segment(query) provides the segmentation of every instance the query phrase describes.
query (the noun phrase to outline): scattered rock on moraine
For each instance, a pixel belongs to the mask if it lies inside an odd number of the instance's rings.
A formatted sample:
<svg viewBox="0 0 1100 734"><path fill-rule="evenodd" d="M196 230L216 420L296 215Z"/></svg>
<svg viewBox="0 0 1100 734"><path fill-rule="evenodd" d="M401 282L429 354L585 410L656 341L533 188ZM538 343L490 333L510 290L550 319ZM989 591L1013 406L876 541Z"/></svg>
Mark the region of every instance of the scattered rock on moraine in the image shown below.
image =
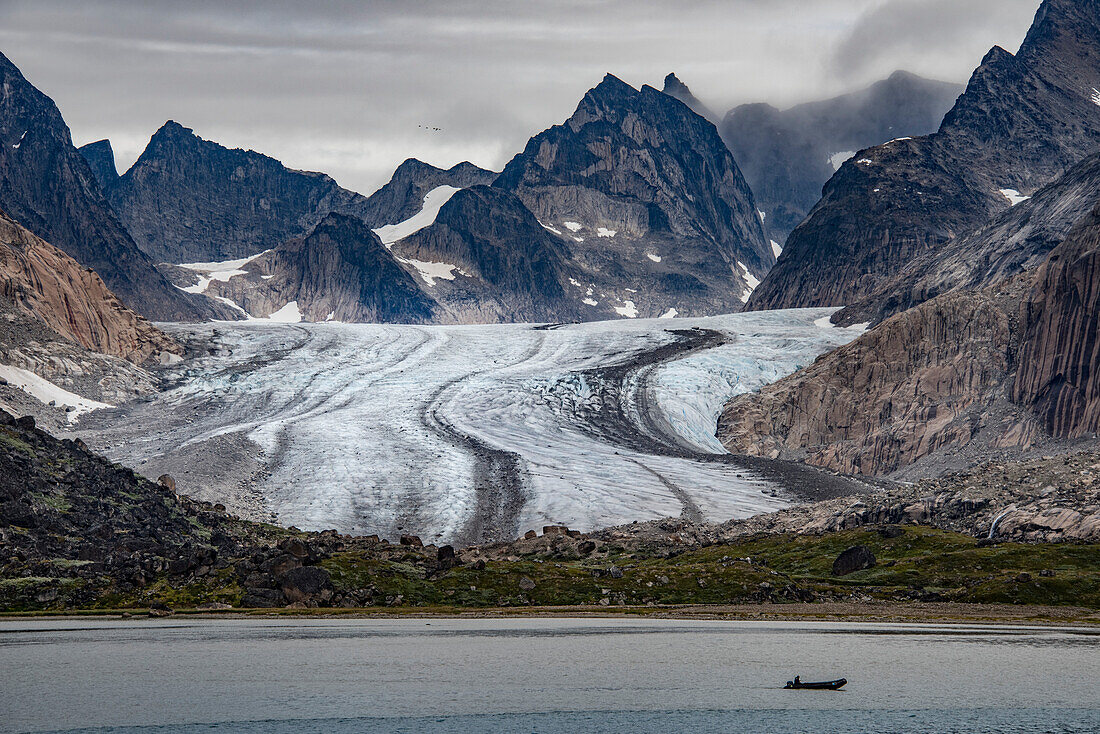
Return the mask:
<svg viewBox="0 0 1100 734"><path fill-rule="evenodd" d="M876 558L870 549L865 546L854 546L841 553L833 563L832 572L833 576L844 576L862 570L873 568L876 564Z"/></svg>

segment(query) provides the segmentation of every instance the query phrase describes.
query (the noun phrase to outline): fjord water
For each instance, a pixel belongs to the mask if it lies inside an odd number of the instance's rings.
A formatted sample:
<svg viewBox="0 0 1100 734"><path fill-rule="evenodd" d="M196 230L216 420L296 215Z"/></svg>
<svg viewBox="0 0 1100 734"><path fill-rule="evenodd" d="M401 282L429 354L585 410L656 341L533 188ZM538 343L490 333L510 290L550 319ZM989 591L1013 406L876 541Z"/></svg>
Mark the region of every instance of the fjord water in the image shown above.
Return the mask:
<svg viewBox="0 0 1100 734"><path fill-rule="evenodd" d="M1100 730L1096 675L1100 667L1100 631L1074 629L608 619L308 620L262 619L123 621L83 620L11 621L0 624L0 732L64 731L192 733L213 731L259 733L343 732L752 732L760 734L878 732L1092 732ZM843 692L786 691L782 684L798 673L806 680L844 676L851 682Z"/></svg>

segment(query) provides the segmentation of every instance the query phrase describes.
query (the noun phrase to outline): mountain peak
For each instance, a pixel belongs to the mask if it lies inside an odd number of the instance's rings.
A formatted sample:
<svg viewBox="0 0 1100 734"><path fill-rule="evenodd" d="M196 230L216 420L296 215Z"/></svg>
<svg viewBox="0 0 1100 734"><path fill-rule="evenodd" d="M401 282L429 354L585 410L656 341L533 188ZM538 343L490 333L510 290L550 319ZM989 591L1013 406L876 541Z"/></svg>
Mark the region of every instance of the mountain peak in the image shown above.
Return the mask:
<svg viewBox="0 0 1100 734"><path fill-rule="evenodd" d="M586 96L608 101L617 100L637 94L637 90L617 77L610 73L607 73L598 85L590 90Z"/></svg>
<svg viewBox="0 0 1100 734"><path fill-rule="evenodd" d="M674 94L678 92L691 94L690 89L678 78L674 72L670 72L664 79L663 91L667 94Z"/></svg>
<svg viewBox="0 0 1100 734"><path fill-rule="evenodd" d="M693 94L689 87L685 84L673 73L669 73L665 78L662 93L678 100L686 105L694 112L704 118L713 122L719 118L699 100Z"/></svg>
<svg viewBox="0 0 1100 734"><path fill-rule="evenodd" d="M116 166L115 156L110 142L107 138L84 145L78 149L81 154L88 163L99 184L101 189L105 190L119 178Z"/></svg>

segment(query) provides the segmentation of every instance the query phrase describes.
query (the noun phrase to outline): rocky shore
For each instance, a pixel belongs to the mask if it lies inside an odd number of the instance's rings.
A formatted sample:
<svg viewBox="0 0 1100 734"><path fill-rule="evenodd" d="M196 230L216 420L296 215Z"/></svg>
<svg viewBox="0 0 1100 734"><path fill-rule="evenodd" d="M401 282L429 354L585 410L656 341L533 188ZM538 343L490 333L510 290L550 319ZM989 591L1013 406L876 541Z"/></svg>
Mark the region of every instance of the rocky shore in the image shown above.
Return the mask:
<svg viewBox="0 0 1100 734"><path fill-rule="evenodd" d="M169 475L155 483L90 451L79 441L57 440L28 420L0 414L0 611L133 610L164 616L175 610L309 609L466 610L562 608L660 611L688 606L765 605L866 605L930 603L1038 605L1100 609L1099 455L1046 458L1023 464L989 464L975 472L854 498L839 498L727 524L697 524L682 518L626 525L585 534L554 524L513 541L460 548L428 545L413 535L390 539L302 531L236 519L219 506L178 495Z"/></svg>

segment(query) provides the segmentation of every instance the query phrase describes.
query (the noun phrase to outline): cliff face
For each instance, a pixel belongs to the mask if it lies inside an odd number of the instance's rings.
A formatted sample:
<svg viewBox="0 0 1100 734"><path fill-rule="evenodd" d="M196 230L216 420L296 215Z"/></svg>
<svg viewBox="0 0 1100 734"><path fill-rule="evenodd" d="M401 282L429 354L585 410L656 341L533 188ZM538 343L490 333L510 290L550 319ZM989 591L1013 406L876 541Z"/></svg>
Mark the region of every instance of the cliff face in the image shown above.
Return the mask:
<svg viewBox="0 0 1100 734"><path fill-rule="evenodd" d="M888 474L947 446L965 445L987 426L984 415L1003 394L1003 384L1012 366L1011 305L1003 295L994 293L948 295L889 319L851 344L819 359L815 364L755 394L738 397L727 405L720 419L718 435L732 453L796 459L841 472L874 475Z"/></svg>
<svg viewBox="0 0 1100 734"><path fill-rule="evenodd" d="M635 301L641 315L655 316L672 307L685 314L737 311L752 288L774 263L774 255L765 238L751 192L714 127L679 101L646 85L639 91L610 75L586 94L570 119L530 139L524 151L510 162L493 186L515 194L543 225L563 234L574 262L584 263L598 288L602 278L614 276L619 288L635 289L658 278L664 279L666 295L653 294Z"/></svg>
<svg viewBox="0 0 1100 734"><path fill-rule="evenodd" d="M985 223L1009 206L1008 190L1030 195L1062 175L1074 164L1100 148L1100 119L1094 99L1100 86L1100 4L1094 0L1045 0L1032 28L1016 56L996 47L988 54L938 132L923 138L900 140L857 153L826 185L821 201L792 234L777 265L754 294L747 307L754 309L846 305L875 290L912 260Z"/></svg>
<svg viewBox="0 0 1100 734"><path fill-rule="evenodd" d="M782 243L821 197L822 188L846 159L857 151L900 137L924 135L934 132L963 90L961 85L929 80L900 71L866 89L831 99L804 104L782 111L766 104L747 104L732 109L719 124L720 133L734 155L754 193L757 203L767 216L765 227L770 237Z"/></svg>
<svg viewBox="0 0 1100 734"><path fill-rule="evenodd" d="M215 281L206 289L209 294L231 299L254 317L266 317L292 302L296 303L303 320L317 322L331 320L351 322L408 323L426 323L431 321L436 309L435 303L421 291L411 275L401 268L371 229L357 218L333 213L328 215L305 237L289 241L243 266L246 273L223 282Z"/></svg>
<svg viewBox="0 0 1100 734"><path fill-rule="evenodd" d="M1098 206L1079 224L1035 275L1034 286L1023 305L1023 344L1012 392L1014 401L1028 406L1037 414L1047 431L1056 436L1074 438L1100 433L1100 210Z"/></svg>
<svg viewBox="0 0 1100 734"><path fill-rule="evenodd" d="M134 242L114 214L87 162L72 144L70 133L53 101L28 82L11 62L0 54L0 208L26 228L66 252L84 266L93 268L115 294L144 316L158 320L193 320L210 317L214 312L208 305L171 286Z"/></svg>
<svg viewBox="0 0 1100 734"><path fill-rule="evenodd" d="M64 253L31 233L0 211L0 296L25 314L34 317L58 334L85 348L141 364L162 353L181 353L181 348L147 321L123 306L93 271L80 265Z"/></svg>
<svg viewBox="0 0 1100 734"><path fill-rule="evenodd" d="M1078 164L1056 181L1040 190L1035 196L1004 211L984 227L952 240L943 246L916 259L866 297L835 315L832 322L839 324L877 323L890 316L947 292L980 289L1040 266L1064 239L1075 224L1091 211L1100 190L1100 154L1095 154Z"/></svg>
<svg viewBox="0 0 1100 734"><path fill-rule="evenodd" d="M739 397L726 406L719 424L719 436L731 452L794 458L841 471L877 475L892 473L937 452L968 452L977 457L992 450L1027 447L1045 436L1072 439L1100 433L1100 208L1093 190L1094 209L1081 219L1041 267L980 291L957 291L940 296L886 320L851 344L824 357L810 367L755 394Z"/></svg>

